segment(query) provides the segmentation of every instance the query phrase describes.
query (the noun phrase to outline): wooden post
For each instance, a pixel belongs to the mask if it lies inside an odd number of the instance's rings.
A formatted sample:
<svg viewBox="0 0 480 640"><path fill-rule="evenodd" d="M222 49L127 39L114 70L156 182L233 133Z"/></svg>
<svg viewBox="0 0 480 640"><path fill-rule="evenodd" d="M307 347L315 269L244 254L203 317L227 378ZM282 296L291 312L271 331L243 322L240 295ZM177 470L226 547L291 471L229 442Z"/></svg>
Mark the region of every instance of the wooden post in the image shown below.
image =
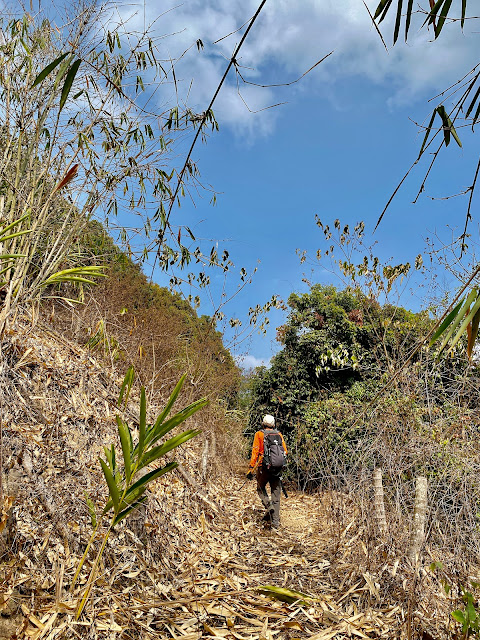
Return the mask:
<svg viewBox="0 0 480 640"><path fill-rule="evenodd" d="M374 506L375 516L380 533L385 534L387 527L384 502L384 496L382 480L382 468L376 467L373 474L374 492Z"/></svg>
<svg viewBox="0 0 480 640"><path fill-rule="evenodd" d="M427 489L428 485L426 477L420 476L416 480L415 502L413 523L408 555L412 561L418 562L421 547L424 540L425 532L425 525L427 506Z"/></svg>

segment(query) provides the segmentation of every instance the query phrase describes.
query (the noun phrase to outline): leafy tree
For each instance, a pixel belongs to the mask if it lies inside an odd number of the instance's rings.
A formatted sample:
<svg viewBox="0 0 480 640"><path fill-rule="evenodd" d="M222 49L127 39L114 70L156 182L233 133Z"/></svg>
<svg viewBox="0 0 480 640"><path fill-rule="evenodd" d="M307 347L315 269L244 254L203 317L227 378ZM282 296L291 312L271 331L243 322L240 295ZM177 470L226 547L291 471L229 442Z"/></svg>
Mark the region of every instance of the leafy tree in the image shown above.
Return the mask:
<svg viewBox="0 0 480 640"><path fill-rule="evenodd" d="M291 310L286 323L277 330L277 339L284 346L272 360L271 368L258 370L252 385L252 408L249 429L254 429L258 423L258 416L266 410L276 416L285 431L290 431L295 428L298 419L303 416L310 403L321 399L334 392L347 391L355 382L381 381L384 375L392 371L395 364L415 345L429 320L426 314L416 314L390 304L382 306L356 289L348 289L339 292L334 286L312 285L309 292L301 295L293 294L289 297L288 304Z"/></svg>

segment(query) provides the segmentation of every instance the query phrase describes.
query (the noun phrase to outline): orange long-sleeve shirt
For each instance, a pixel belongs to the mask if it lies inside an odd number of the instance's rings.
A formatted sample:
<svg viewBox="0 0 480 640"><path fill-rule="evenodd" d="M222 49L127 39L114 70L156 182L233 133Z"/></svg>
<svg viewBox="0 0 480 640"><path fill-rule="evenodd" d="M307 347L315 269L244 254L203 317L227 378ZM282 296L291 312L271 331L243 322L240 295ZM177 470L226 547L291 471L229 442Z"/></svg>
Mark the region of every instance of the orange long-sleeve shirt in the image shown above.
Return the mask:
<svg viewBox="0 0 480 640"><path fill-rule="evenodd" d="M256 431L254 438L250 463L250 469L254 469L255 467L260 465L263 459L264 447L264 431ZM286 445L282 434L279 434L281 438L283 447L286 455L288 453Z"/></svg>

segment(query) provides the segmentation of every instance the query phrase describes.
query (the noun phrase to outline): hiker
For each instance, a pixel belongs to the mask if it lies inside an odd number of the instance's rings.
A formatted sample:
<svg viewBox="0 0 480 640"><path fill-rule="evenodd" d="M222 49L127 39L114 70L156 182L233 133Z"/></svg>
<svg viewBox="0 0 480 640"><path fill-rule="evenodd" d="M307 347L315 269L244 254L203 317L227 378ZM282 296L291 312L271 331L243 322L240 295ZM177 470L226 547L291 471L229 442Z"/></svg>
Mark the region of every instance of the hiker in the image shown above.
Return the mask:
<svg viewBox="0 0 480 640"><path fill-rule="evenodd" d="M263 429L255 433L249 470L247 478L252 480L256 469L257 492L266 510L264 520L272 523L273 528L278 529L280 522L280 500L282 487L281 480L282 471L286 463L287 449L283 437L275 427L275 418L270 415L265 415L262 422ZM269 497L265 487L270 483L271 497Z"/></svg>

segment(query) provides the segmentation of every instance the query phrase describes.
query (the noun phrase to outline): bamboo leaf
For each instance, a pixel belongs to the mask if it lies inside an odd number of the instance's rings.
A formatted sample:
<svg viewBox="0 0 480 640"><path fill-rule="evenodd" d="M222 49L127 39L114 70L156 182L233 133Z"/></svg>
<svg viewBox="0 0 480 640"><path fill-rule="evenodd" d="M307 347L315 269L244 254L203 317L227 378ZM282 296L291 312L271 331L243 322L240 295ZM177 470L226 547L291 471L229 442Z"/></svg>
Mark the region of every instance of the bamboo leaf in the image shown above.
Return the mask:
<svg viewBox="0 0 480 640"><path fill-rule="evenodd" d="M109 490L115 511L119 510L118 509L120 498L120 494L113 475L108 466L104 460L100 458L100 462Z"/></svg>
<svg viewBox="0 0 480 640"><path fill-rule="evenodd" d="M480 322L480 308L475 314L472 320L470 331L468 338L467 354L470 361L473 351L474 347L478 334Z"/></svg>
<svg viewBox="0 0 480 640"><path fill-rule="evenodd" d="M450 133L452 134L455 140L460 147L462 147L462 144L460 140L453 124L443 105L441 105L437 108L437 112L440 116L442 120L443 124L444 135L445 141L446 146L448 146L450 139Z"/></svg>
<svg viewBox="0 0 480 640"><path fill-rule="evenodd" d="M380 20L380 22L382 21L386 14L392 2L392 0L381 0L377 7L377 8L374 15L374 19L377 19L383 12L383 15Z"/></svg>
<svg viewBox="0 0 480 640"><path fill-rule="evenodd" d="M480 102L479 102L475 115L473 119L472 126L472 131L473 129L473 125L475 125L475 124L479 118L480 114Z"/></svg>
<svg viewBox="0 0 480 640"><path fill-rule="evenodd" d="M128 426L124 423L120 416L116 416L116 419L118 427L119 435L121 443L124 462L125 475L127 483L127 485L130 481L131 473L131 456L130 439Z"/></svg>
<svg viewBox="0 0 480 640"><path fill-rule="evenodd" d="M464 118L468 118L476 103L478 98L480 95L480 84L467 110ZM477 79L476 77L475 82Z"/></svg>
<svg viewBox="0 0 480 640"><path fill-rule="evenodd" d="M449 351L450 352L452 351L470 324L477 312L480 308L480 296L478 296L471 310L469 310L464 319L457 332L457 333L450 346Z"/></svg>
<svg viewBox="0 0 480 640"><path fill-rule="evenodd" d="M429 14L424 23L433 24L435 28L435 20L439 11L445 0L437 0L434 5L431 9Z"/></svg>
<svg viewBox="0 0 480 640"><path fill-rule="evenodd" d="M419 157L419 159L423 152L429 136L432 130L433 124L437 111L436 108L433 112L428 126L426 132L418 157Z"/></svg>
<svg viewBox="0 0 480 640"><path fill-rule="evenodd" d="M408 0L407 10L406 14L405 33L405 41L407 41L413 10L413 0Z"/></svg>
<svg viewBox="0 0 480 640"><path fill-rule="evenodd" d="M146 401L145 388L143 387L141 388L140 409L139 434L138 449L138 454L139 460L142 455L144 448L145 444L146 426Z"/></svg>
<svg viewBox="0 0 480 640"><path fill-rule="evenodd" d="M127 371L121 387L118 402L119 407L122 402L125 393L125 405L127 404L129 395L132 387L135 375L134 368L131 364Z"/></svg>
<svg viewBox="0 0 480 640"><path fill-rule="evenodd" d="M443 105L439 105L436 110L442 120L443 126L443 130L445 145L448 146L450 142L450 130L448 121L446 111Z"/></svg>
<svg viewBox="0 0 480 640"><path fill-rule="evenodd" d="M284 602L291 603L297 602L300 604L306 605L316 598L303 593L285 588L282 588L269 585L256 587L256 590L265 595Z"/></svg>
<svg viewBox="0 0 480 640"><path fill-rule="evenodd" d="M463 303L464 298L463 297L456 306L445 318L441 324L435 332L430 340L430 346L432 346L436 340L440 337L456 316L460 308Z"/></svg>
<svg viewBox="0 0 480 640"><path fill-rule="evenodd" d="M32 85L32 89L34 87L44 80L56 67L69 53L69 52L63 54L57 58L40 72L35 79Z"/></svg>
<svg viewBox="0 0 480 640"><path fill-rule="evenodd" d="M77 163L70 168L66 173L62 179L53 189L52 194L59 190L65 186L74 179L78 172L79 164Z"/></svg>
<svg viewBox="0 0 480 640"><path fill-rule="evenodd" d="M477 296L477 290L474 288L467 297L465 302L457 315L451 324L442 344L440 348L438 356L441 354L450 339L460 323L462 319L468 311L471 305Z"/></svg>
<svg viewBox="0 0 480 640"><path fill-rule="evenodd" d="M435 29L435 37L436 39L439 35L443 27L452 3L452 0L445 0L441 13L436 26Z"/></svg>
<svg viewBox="0 0 480 640"><path fill-rule="evenodd" d="M63 108L70 92L71 88L81 62L80 58L73 63L68 72L65 81L62 91L60 101L59 111L61 111Z"/></svg>
<svg viewBox="0 0 480 640"><path fill-rule="evenodd" d="M400 29L403 1L404 0L398 0L397 12L394 30L393 43L394 44L395 44L398 38L399 33Z"/></svg>
<svg viewBox="0 0 480 640"><path fill-rule="evenodd" d="M144 503L146 499L146 496L144 496L128 507L119 513L115 518L113 522L114 527L116 525L122 520L126 517L134 510Z"/></svg>
<svg viewBox="0 0 480 640"><path fill-rule="evenodd" d="M463 30L465 20L467 0L462 0L461 19L461 27Z"/></svg>
<svg viewBox="0 0 480 640"><path fill-rule="evenodd" d="M171 438L161 445L146 452L140 461L139 468L140 469L146 466L157 459L165 455L169 452L200 433L200 431L192 429L193 430L188 430L178 435Z"/></svg>
<svg viewBox="0 0 480 640"><path fill-rule="evenodd" d="M2 235L28 218L32 215L30 211L17 220L14 221L7 226L3 228L0 229L0 242L2 239Z"/></svg>
<svg viewBox="0 0 480 640"><path fill-rule="evenodd" d="M186 378L186 373L180 379L169 398L169 399L164 409L157 419L155 423L153 428L156 428L159 424L163 423L163 422L170 412L183 386L184 382Z"/></svg>
<svg viewBox="0 0 480 640"><path fill-rule="evenodd" d="M173 470L179 465L174 461L169 463L163 467L159 469L155 469L148 473L143 476L128 489L126 493L125 499L127 499L131 494L140 489L147 486L152 481Z"/></svg>
<svg viewBox="0 0 480 640"><path fill-rule="evenodd" d="M13 238L29 234L33 231L30 228L29 230L19 231L21 232L16 232L12 234L9 234L5 236L1 236L0 238L0 242L4 242Z"/></svg>
<svg viewBox="0 0 480 640"><path fill-rule="evenodd" d="M151 437L149 437L148 445L153 445L162 437L167 433L180 424L203 407L208 403L208 399L201 399L188 406L164 423L159 425L156 429L151 430Z"/></svg>

